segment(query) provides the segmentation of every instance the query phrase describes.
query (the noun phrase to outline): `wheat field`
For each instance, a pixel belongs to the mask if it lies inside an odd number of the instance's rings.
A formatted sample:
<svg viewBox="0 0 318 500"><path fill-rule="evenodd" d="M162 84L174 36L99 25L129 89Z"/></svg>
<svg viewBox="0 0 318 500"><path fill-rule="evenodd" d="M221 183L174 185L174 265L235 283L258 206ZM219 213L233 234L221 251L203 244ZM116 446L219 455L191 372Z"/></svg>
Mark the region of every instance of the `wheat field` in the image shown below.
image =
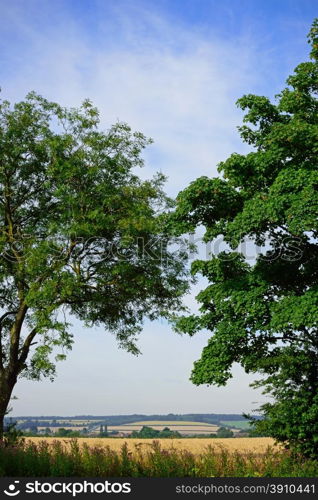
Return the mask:
<svg viewBox="0 0 318 500"><path fill-rule="evenodd" d="M113 426L109 425L108 428L109 431L116 431L125 433L129 433L133 431L140 431L143 426L147 426L153 429L161 431L168 426L169 429L180 432L182 434L207 434L216 433L219 427L219 426L213 424L197 422L193 421L138 421L132 423ZM238 432L238 429L233 431Z"/></svg>
<svg viewBox="0 0 318 500"><path fill-rule="evenodd" d="M206 438L162 439L158 439L162 448L167 449L187 450L195 454L203 453L209 445L216 449L225 449L232 452L263 454L269 447L273 447L277 448L272 438L263 438L242 438L210 439ZM108 446L115 451L119 451L125 442L127 443L129 450L133 452L139 449L146 451L151 446L154 441L153 439L115 438L76 438L79 444L87 443L90 446ZM70 438L38 437L26 438L33 442L38 443L44 440L48 442L52 442L57 439L66 444L72 439Z"/></svg>

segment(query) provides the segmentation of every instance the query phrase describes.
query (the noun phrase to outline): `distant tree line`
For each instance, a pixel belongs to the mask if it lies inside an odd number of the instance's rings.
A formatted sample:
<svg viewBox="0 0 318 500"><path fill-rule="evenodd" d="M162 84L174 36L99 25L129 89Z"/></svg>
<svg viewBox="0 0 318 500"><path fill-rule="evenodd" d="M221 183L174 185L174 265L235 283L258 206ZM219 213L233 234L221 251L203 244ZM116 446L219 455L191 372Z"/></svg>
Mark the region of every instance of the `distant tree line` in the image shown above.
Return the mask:
<svg viewBox="0 0 318 500"><path fill-rule="evenodd" d="M190 437L181 434L177 431L173 430L173 431L168 428L170 427L165 427L161 430L154 429L148 426L143 426L140 431L133 431L130 435L131 438L179 438ZM215 434L203 435L201 437L220 438L229 438L234 436L233 431L224 427L220 427ZM192 437L197 437L196 435Z"/></svg>

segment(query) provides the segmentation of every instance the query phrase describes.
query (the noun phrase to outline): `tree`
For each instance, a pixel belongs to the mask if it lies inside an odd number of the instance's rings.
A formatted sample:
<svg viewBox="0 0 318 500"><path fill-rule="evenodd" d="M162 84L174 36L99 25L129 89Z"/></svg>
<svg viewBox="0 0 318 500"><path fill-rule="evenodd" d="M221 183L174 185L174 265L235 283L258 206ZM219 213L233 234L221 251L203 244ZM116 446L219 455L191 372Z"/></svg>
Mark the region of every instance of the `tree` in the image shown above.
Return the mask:
<svg viewBox="0 0 318 500"><path fill-rule="evenodd" d="M136 438L158 438L160 434L160 431L148 426L144 426L138 431L134 431L131 433L131 437Z"/></svg>
<svg viewBox="0 0 318 500"><path fill-rule="evenodd" d="M238 106L246 112L243 125L239 129L242 139L254 149L245 155L235 153L219 165L220 178L199 177L178 195L176 211L169 220L177 235L194 230L199 226L205 226L204 242L224 241L228 248L205 261L197 260L192 264L192 274L202 274L210 284L196 296L201 308L199 314L182 317L176 320L176 328L191 335L204 329L214 332L199 360L195 362L191 378L194 383L224 385L231 376L231 367L234 362L240 363L247 372L261 372L270 376L264 383L276 399L275 403L263 407L266 416L271 419L271 431L274 436L285 441L291 439L288 429L292 425L294 440L298 441L305 432L306 446L317 452L317 426L309 430L312 421L318 421L317 391L318 315L318 168L317 160L318 144L318 20L315 19L308 37L312 47L310 61L299 64L287 81L288 86L278 95L275 104L263 96L247 95L238 100ZM259 246L258 254L253 261L247 259L240 247L247 240ZM277 433L278 419L285 430ZM301 434L295 428L302 419ZM288 394L294 395L287 405Z"/></svg>
<svg viewBox="0 0 318 500"><path fill-rule="evenodd" d="M234 432L229 429L224 427L219 427L216 434L218 438L230 438L234 436Z"/></svg>
<svg viewBox="0 0 318 500"><path fill-rule="evenodd" d="M128 125L118 122L107 132L98 131L99 118L98 112L87 99L79 109L66 109L31 92L25 100L12 106L6 101L0 101L0 306L2 311L0 322L0 438L3 433L3 417L18 377L26 376L32 379L54 375L54 359L64 359L66 350L72 346L73 338L67 318L74 317L84 322L85 326L102 325L116 336L120 346L138 355L135 341L144 317L155 319L181 307L181 296L187 289L184 267L184 254L168 247L171 240L164 226L163 213L171 208L172 202L163 192L164 176L158 175L151 180L141 181L134 170L143 165L142 151L150 142L142 133L133 133Z"/></svg>
<svg viewBox="0 0 318 500"><path fill-rule="evenodd" d="M159 433L158 437L161 438L181 438L182 436L178 431L174 430L172 430L168 427L164 427Z"/></svg>
<svg viewBox="0 0 318 500"><path fill-rule="evenodd" d="M310 457L317 458L318 454L318 362L317 351L310 348L300 348L296 346L290 346L285 348L280 357L273 366L270 375L263 379L254 383L255 386L265 386L264 393L269 394L274 402L267 402L261 407L265 418L260 420L250 417L253 427L253 435L269 435L282 442L289 448Z"/></svg>
<svg viewBox="0 0 318 500"><path fill-rule="evenodd" d="M32 434L38 434L38 427L36 425L32 425L31 427L30 425L29 432Z"/></svg>
<svg viewBox="0 0 318 500"><path fill-rule="evenodd" d="M68 429L61 427L60 429L59 427L55 433L55 435L58 437L69 437L71 436L73 432L72 429Z"/></svg>
<svg viewBox="0 0 318 500"><path fill-rule="evenodd" d="M10 419L10 420L4 428L3 438L2 445L10 447L20 444L24 441L23 434L21 430L17 428L17 422L15 422Z"/></svg>
<svg viewBox="0 0 318 500"><path fill-rule="evenodd" d="M108 434L107 425L100 425L100 429L99 434L100 437L108 437Z"/></svg>

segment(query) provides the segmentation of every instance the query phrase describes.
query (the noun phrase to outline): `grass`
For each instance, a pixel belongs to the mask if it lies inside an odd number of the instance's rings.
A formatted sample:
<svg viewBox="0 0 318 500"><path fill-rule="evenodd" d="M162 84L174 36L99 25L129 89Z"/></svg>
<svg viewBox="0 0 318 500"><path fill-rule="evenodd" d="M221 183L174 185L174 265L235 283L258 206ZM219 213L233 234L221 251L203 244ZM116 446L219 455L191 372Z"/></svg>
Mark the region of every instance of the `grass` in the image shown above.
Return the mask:
<svg viewBox="0 0 318 500"><path fill-rule="evenodd" d="M178 449L173 446L164 449L159 441L152 441L146 449L135 442L134 451L130 450L127 443L122 444L121 448L116 451L109 446L96 444L89 446L87 442L72 440L65 442L58 440L51 441L43 440L38 442L25 441L15 446L0 446L0 475L15 477L122 477L253 477L257 476L274 477L316 477L318 473L318 461L306 460L299 456L292 456L289 452L269 447L264 453L231 451L225 448L208 445L204 451L197 454L185 449Z"/></svg>

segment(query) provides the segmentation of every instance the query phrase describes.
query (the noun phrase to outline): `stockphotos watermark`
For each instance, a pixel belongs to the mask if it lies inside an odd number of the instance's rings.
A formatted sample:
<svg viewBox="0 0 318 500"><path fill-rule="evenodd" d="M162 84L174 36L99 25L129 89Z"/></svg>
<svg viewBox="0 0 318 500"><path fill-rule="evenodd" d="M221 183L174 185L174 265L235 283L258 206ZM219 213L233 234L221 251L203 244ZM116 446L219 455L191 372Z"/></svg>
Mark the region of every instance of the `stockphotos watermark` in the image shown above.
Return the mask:
<svg viewBox="0 0 318 500"><path fill-rule="evenodd" d="M15 480L3 490L4 494L8 497L17 497L20 493L29 494L68 494L74 497L81 494L130 494L132 490L131 483L127 482L122 483L120 482L112 482L107 480L102 482L91 482L87 480L84 480L80 482L66 482L62 481L50 482L45 482L37 480L25 482L23 490L19 480Z"/></svg>
<svg viewBox="0 0 318 500"><path fill-rule="evenodd" d="M0 498L33 498L38 495L48 499L56 497L75 498L76 500L114 497L123 498L132 498L136 500L148 499L153 497L166 499L195 498L230 498L253 498L257 495L260 499L265 496L286 498L286 494L296 499L301 498L305 499L317 498L318 478L270 478L266 477L212 478L150 478L146 477L128 478L114 478L110 480L99 478L31 478L18 478L0 477Z"/></svg>
<svg viewBox="0 0 318 500"><path fill-rule="evenodd" d="M184 260L190 262L197 259L209 260L215 256L223 260L230 261L236 259L239 252L246 262L255 262L259 260L271 262L279 259L288 262L296 262L302 258L304 251L304 239L294 236L285 236L274 242L269 238L261 245L243 235L239 238L235 248L227 243L221 235L211 241L205 241L203 237L191 233L186 236L170 238L158 237L152 237L148 238L138 237L128 241L117 237L110 240L106 238L98 237L85 238L74 236L61 237L35 238L30 235L20 235L13 245L9 242L3 244L0 258L10 262L34 260L34 258L42 259L46 266L59 262L65 263L67 265L73 262L81 262L90 266L109 262L128 261L133 263L152 260L162 263L171 261L178 256Z"/></svg>

